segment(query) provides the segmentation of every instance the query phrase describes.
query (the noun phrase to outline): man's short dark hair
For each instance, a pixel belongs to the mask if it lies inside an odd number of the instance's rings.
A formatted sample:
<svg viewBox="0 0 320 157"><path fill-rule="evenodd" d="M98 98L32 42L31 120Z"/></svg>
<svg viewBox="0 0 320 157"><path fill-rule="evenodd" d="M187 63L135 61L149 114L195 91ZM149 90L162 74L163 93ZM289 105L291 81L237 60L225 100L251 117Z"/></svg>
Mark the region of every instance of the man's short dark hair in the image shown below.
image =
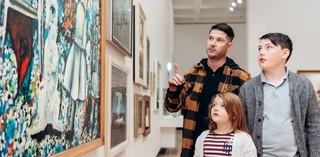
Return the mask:
<svg viewBox="0 0 320 157"><path fill-rule="evenodd" d="M211 27L210 32L209 30L209 35L211 31L214 30L219 30L227 34L227 35L230 39L230 41L232 41L235 35L234 36L234 32L232 28L232 27L225 23L219 23Z"/></svg>

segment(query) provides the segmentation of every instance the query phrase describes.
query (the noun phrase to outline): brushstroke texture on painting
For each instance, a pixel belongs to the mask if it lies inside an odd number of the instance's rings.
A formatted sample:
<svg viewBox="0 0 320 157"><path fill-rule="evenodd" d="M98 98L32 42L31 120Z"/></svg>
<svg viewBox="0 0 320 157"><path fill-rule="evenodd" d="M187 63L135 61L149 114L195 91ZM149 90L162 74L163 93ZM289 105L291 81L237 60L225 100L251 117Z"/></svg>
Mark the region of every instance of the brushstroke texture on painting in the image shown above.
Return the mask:
<svg viewBox="0 0 320 157"><path fill-rule="evenodd" d="M61 0L33 0L29 1L7 0L0 2L0 105L0 156L49 156L89 142L100 137L100 37L100 9L100 2L96 0L81 0L77 1ZM77 75L70 72L75 72L74 67L66 68L70 61L79 62L80 68ZM72 82L72 87L64 83L65 82ZM73 85L81 81L81 85ZM72 57L76 55L80 57Z"/></svg>

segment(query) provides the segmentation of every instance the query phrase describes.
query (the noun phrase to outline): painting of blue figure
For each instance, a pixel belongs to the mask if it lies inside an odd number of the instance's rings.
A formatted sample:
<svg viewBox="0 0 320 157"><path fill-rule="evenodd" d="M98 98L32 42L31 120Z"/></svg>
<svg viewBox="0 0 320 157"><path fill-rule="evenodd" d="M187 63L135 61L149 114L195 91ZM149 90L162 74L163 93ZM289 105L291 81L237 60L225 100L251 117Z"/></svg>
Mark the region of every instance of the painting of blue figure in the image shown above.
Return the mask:
<svg viewBox="0 0 320 157"><path fill-rule="evenodd" d="M100 9L100 0L95 0L6 0L0 2L0 110L0 133L1 137L0 144L0 156L48 156L60 153L102 137L100 131L100 83L101 69L100 52L101 16Z"/></svg>

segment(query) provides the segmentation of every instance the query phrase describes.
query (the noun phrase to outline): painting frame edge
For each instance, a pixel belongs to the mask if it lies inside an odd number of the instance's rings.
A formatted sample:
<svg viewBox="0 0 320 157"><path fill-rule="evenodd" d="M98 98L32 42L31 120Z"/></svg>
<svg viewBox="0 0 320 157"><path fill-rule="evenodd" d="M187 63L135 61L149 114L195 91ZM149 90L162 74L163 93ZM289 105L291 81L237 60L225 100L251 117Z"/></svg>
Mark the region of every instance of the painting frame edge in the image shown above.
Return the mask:
<svg viewBox="0 0 320 157"><path fill-rule="evenodd" d="M139 112L137 105L138 105L138 99L140 96L142 103L142 107L141 109L143 110L145 104L144 100L144 96L142 94L136 93L134 95L134 137L138 137L139 135L143 134L144 130L143 116L144 116L142 111ZM141 120L142 125L140 128L138 125L138 117L139 119L138 114L141 113L140 122Z"/></svg>
<svg viewBox="0 0 320 157"><path fill-rule="evenodd" d="M320 78L320 70L297 70L297 74L302 75L305 77L307 77L312 84L314 88L318 103L320 106L320 82L315 81L310 77L306 76L307 74L311 75L309 74L319 75L318 78L319 76L319 80Z"/></svg>
<svg viewBox="0 0 320 157"><path fill-rule="evenodd" d="M105 112L106 112L108 116L105 126L106 124L106 137L108 137L108 139L106 141L106 156L114 157L115 156L128 147L129 143L129 126L130 128L129 121L129 114L128 110L129 110L128 102L126 102L126 107L127 111L126 118L127 121L126 126L127 130L126 131L126 140L112 148L111 147L111 120L112 120L111 116L113 116L108 112L111 112L112 98L111 96L112 92L111 86L112 80L112 67L115 67L127 74L127 78L126 79L127 83L128 83L129 73L129 68L125 65L111 56L110 57L108 61L109 62L108 71L109 77L107 78L107 82L110 87L107 93L108 101L107 100L108 103ZM128 90L127 92L127 99L128 97ZM128 88L128 84L127 85Z"/></svg>
<svg viewBox="0 0 320 157"><path fill-rule="evenodd" d="M148 90L149 89L150 89L150 65L151 64L150 61L150 39L148 35L146 37L146 83L144 87L143 85L143 88Z"/></svg>
<svg viewBox="0 0 320 157"><path fill-rule="evenodd" d="M143 122L144 124L143 123L144 128L143 135L145 137L149 135L151 131L151 97L148 95L144 95L144 100L143 115L144 119L143 117ZM147 104L149 104L148 108L147 109ZM148 128L146 127L147 125L147 123L149 127ZM147 116L148 114L148 118Z"/></svg>
<svg viewBox="0 0 320 157"><path fill-rule="evenodd" d="M128 17L129 17L128 22L128 37L127 37L129 41L128 42L128 47L124 46L124 44L119 41L115 35L115 34L113 31L114 26L113 11L116 8L113 8L113 1L115 0L111 0L107 2L108 4L107 8L106 9L108 10L106 14L105 13L107 22L106 25L106 38L109 43L123 54L129 57L132 57L133 52L132 47L132 18L133 0L127 0L127 3L128 1L130 7L129 9L130 11Z"/></svg>
<svg viewBox="0 0 320 157"><path fill-rule="evenodd" d="M146 31L147 19L143 9L140 3L139 2L136 6L135 4L135 30L135 38L134 42L135 46L134 54L134 63L133 61L134 67L134 73L133 75L134 79L134 83L141 86L146 87L147 79L146 59L147 59L146 53L147 36ZM140 30L139 23L140 16L141 16L143 21L142 30L142 34L136 34L137 32L141 32ZM139 54L140 48L142 48L142 56L140 59ZM142 69L142 78L138 77L141 75L140 70L141 67ZM143 39L141 44L140 35L142 35ZM142 67L140 66L142 63Z"/></svg>

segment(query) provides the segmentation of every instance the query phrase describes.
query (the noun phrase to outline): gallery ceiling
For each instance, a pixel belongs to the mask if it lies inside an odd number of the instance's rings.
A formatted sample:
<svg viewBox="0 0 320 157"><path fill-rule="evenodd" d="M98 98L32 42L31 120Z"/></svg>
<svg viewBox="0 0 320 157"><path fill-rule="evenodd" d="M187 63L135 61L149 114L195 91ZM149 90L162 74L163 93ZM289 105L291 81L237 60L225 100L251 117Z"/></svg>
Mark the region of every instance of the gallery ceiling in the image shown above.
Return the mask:
<svg viewBox="0 0 320 157"><path fill-rule="evenodd" d="M173 11L175 24L200 24L224 22L231 23L246 23L246 4L245 0L172 0ZM233 11L230 10L230 7L233 7Z"/></svg>

